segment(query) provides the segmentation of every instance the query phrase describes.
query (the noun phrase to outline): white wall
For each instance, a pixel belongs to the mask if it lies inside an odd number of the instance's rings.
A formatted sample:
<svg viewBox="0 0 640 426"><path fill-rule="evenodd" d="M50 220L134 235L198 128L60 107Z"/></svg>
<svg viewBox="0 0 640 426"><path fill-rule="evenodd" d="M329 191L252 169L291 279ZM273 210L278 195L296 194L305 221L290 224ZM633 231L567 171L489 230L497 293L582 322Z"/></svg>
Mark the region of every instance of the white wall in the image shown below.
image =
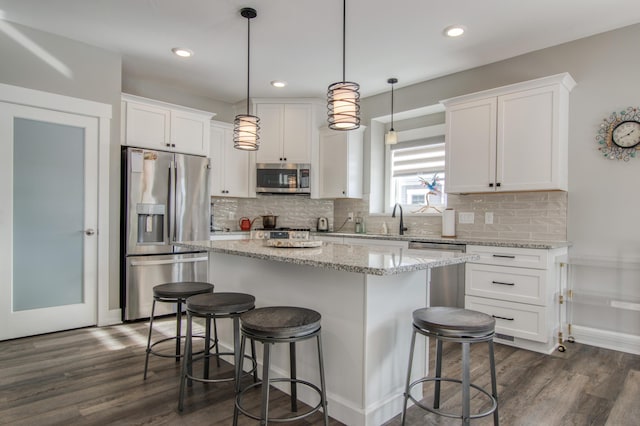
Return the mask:
<svg viewBox="0 0 640 426"><path fill-rule="evenodd" d="M611 113L630 106L640 106L640 85L638 81L640 57L637 53L637 42L640 38L640 23L628 27L527 54L496 63L395 90L395 110L399 112L434 104L443 99L568 71L578 83L570 95L568 237L573 244L570 250L571 257L618 258L631 258L640 262L640 191L637 186L640 179L640 156L627 162L604 159L598 150L595 138L600 122ZM628 316L612 317L607 310L595 306L585 311L583 318L577 312L573 323L602 324L604 328L640 334L640 314L634 313L635 323L630 326ZM576 289L594 287L623 299L640 299L640 276L621 284L614 273L611 278L589 283L589 274L582 274L581 282L575 282ZM371 118L388 114L388 93L362 100L363 123L367 124Z"/></svg>

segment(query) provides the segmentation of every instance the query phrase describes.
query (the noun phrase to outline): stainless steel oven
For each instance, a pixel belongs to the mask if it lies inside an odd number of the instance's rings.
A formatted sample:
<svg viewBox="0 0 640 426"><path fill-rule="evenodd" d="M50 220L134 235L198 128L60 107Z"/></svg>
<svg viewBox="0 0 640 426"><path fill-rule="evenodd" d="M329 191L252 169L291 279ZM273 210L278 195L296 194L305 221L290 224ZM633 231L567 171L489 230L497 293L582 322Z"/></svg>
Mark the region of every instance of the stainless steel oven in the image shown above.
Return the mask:
<svg viewBox="0 0 640 426"><path fill-rule="evenodd" d="M310 194L310 164L284 163L280 164L276 163L258 163L256 171L257 182L256 183L256 193Z"/></svg>

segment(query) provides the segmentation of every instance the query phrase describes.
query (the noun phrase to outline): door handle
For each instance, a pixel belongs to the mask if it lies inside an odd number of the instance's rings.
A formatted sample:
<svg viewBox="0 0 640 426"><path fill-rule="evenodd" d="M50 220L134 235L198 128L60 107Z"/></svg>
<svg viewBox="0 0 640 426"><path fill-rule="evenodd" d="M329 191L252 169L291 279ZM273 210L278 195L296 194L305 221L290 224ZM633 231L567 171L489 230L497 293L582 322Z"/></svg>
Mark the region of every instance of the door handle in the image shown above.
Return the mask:
<svg viewBox="0 0 640 426"><path fill-rule="evenodd" d="M84 231L86 235L91 236L95 234L96 233L94 229L89 228Z"/></svg>

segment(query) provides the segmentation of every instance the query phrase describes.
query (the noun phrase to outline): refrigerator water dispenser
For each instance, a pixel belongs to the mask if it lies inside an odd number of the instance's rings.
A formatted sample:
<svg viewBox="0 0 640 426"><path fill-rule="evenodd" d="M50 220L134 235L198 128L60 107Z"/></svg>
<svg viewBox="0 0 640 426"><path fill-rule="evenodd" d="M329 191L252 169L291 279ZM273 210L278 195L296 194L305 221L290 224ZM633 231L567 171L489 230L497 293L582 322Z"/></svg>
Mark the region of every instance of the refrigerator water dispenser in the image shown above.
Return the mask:
<svg viewBox="0 0 640 426"><path fill-rule="evenodd" d="M136 207L138 227L138 231L137 242L140 244L151 244L164 243L164 229L165 205L161 204L148 204L138 203Z"/></svg>

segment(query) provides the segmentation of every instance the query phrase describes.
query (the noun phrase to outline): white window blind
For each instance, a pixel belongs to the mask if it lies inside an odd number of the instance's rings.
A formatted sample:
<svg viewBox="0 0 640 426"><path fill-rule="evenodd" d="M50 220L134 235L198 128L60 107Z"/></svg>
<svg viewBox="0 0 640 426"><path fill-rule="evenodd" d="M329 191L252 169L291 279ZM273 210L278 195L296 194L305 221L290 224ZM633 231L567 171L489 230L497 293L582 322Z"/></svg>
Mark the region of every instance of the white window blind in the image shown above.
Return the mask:
<svg viewBox="0 0 640 426"><path fill-rule="evenodd" d="M444 173L445 163L445 148L444 137L438 137L419 141L413 141L406 143L400 143L392 147L392 177L414 176L419 175L439 173Z"/></svg>

